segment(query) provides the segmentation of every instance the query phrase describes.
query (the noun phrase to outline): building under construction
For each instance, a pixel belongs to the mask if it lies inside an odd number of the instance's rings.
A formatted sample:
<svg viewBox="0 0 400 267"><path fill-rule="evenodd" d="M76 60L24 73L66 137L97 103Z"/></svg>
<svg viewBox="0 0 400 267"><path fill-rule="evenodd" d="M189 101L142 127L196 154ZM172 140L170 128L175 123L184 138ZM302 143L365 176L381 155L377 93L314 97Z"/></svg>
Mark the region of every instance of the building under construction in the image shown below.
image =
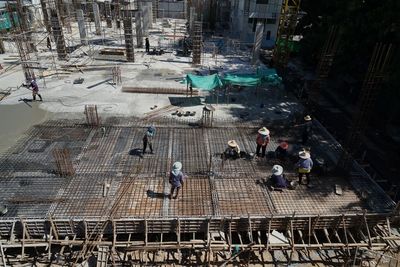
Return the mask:
<svg viewBox="0 0 400 267"><path fill-rule="evenodd" d="M304 115L314 110L288 90L282 80L288 61L300 5L298 1L248 1L170 1L92 2L43 0L29 4L18 0L5 2L5 11L14 17L0 35L4 54L0 58L0 112L14 114L2 124L10 126L0 132L4 142L0 144L0 266L46 265L57 266L170 266L247 266L295 264L398 266L399 262L400 226L400 208L365 169L357 157L357 142L366 126L367 110L373 99L373 90L382 83L386 68L390 61L391 45L377 44L363 86L363 97L357 109L357 118L347 141L342 144L313 116L313 133L306 145L301 143L301 125ZM335 31L333 27L323 50L311 93L317 94L329 72L337 47ZM311 152L314 163L309 186L298 184L297 154L304 149ZM177 199L169 199L171 166L179 160L187 177ZM243 34L236 28L223 35L227 21L214 16L227 12L228 6L232 16L239 11L250 21ZM291 188L279 189L270 186L271 168L277 164L282 165ZM266 157L255 156L257 130L264 126L271 131ZM236 140L245 155L235 160L227 160L222 156L229 140ZM143 153L143 137L149 125L156 127L152 154ZM270 39L278 42L271 56L275 69L260 62L260 51L271 46ZM32 101L29 85L32 78L37 81L44 102ZM278 159L274 152L282 141L289 143L287 160ZM248 48L249 27L254 27L254 44ZM273 21L279 29L265 31ZM148 40L151 49L144 48Z"/></svg>

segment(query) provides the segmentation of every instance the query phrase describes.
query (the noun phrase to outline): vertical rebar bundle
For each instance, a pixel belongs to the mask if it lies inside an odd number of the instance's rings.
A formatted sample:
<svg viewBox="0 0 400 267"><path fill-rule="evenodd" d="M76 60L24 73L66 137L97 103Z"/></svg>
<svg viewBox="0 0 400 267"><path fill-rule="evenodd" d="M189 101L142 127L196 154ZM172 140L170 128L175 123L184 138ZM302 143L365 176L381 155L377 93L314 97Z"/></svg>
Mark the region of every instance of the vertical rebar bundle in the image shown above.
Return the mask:
<svg viewBox="0 0 400 267"><path fill-rule="evenodd" d="M69 149L62 148L64 149L54 148L52 152L56 165L58 174L62 176L71 176L75 174L75 172L71 158L71 157Z"/></svg>
<svg viewBox="0 0 400 267"><path fill-rule="evenodd" d="M108 28L112 28L112 21L111 6L111 2L105 2L105 15L107 26Z"/></svg>
<svg viewBox="0 0 400 267"><path fill-rule="evenodd" d="M159 0L152 0L152 15L153 23L156 23L156 20L158 16L159 2Z"/></svg>
<svg viewBox="0 0 400 267"><path fill-rule="evenodd" d="M97 105L85 105L85 110L84 112L86 116L86 119L87 125L96 127L100 125L99 117L98 114L97 109Z"/></svg>
<svg viewBox="0 0 400 267"><path fill-rule="evenodd" d="M23 33L14 36L14 40L21 60L21 64L25 79L26 82L30 82L30 80L35 78L35 75L32 66L31 62L30 64L29 47L28 49L29 44L27 41L27 36Z"/></svg>
<svg viewBox="0 0 400 267"><path fill-rule="evenodd" d="M344 144L344 150L338 164L342 169L347 170L351 169L353 155L356 155L361 145L361 139L367 127L372 111L374 108L379 91L384 81L386 75L385 71L390 62L392 54L392 45L390 44L376 43L371 60L361 90L356 112L353 120L353 124L351 129Z"/></svg>
<svg viewBox="0 0 400 267"><path fill-rule="evenodd" d="M125 44L126 50L126 58L128 62L134 62L134 47L133 42L132 23L132 17L129 15L125 17L123 21L124 27Z"/></svg>
<svg viewBox="0 0 400 267"><path fill-rule="evenodd" d="M280 17L279 18L279 24L277 37L274 52L273 58L274 64L278 67L282 69L286 68L286 66L289 60L290 52L290 43L292 40L296 27L298 20L298 15L300 8L300 0L283 0Z"/></svg>
<svg viewBox="0 0 400 267"><path fill-rule="evenodd" d="M210 105L207 105L203 107L202 114L202 127L212 127L213 121L213 113L215 110L215 108L214 107Z"/></svg>
<svg viewBox="0 0 400 267"><path fill-rule="evenodd" d="M202 44L202 23L200 22L195 22L193 26L193 38L192 36L193 44L193 52L192 63L197 65L201 64L201 60Z"/></svg>
<svg viewBox="0 0 400 267"><path fill-rule="evenodd" d="M50 12L50 16L53 36L56 43L56 47L59 61L60 60L66 60L67 56L65 41L63 31L63 29L61 25L60 18L56 9L51 9Z"/></svg>
<svg viewBox="0 0 400 267"><path fill-rule="evenodd" d="M116 66L112 68L113 83L116 85L120 85L122 82L121 68L118 66Z"/></svg>
<svg viewBox="0 0 400 267"><path fill-rule="evenodd" d="M51 33L51 26L48 12L46 0L40 0L41 5L42 9L43 19L44 24L48 33Z"/></svg>
<svg viewBox="0 0 400 267"><path fill-rule="evenodd" d="M308 93L310 101L316 104L318 103L320 92L321 86L323 82L328 76L332 66L339 42L339 31L336 26L332 26L329 31L328 37L325 42L317 68L316 73L316 79L311 86L310 90Z"/></svg>

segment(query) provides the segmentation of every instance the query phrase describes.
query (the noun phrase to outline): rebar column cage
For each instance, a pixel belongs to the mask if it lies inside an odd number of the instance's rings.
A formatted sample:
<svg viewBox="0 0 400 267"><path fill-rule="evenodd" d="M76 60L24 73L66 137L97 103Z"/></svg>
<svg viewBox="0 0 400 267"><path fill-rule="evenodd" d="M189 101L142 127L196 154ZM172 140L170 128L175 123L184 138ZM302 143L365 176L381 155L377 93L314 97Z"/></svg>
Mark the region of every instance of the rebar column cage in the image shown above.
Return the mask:
<svg viewBox="0 0 400 267"><path fill-rule="evenodd" d="M202 23L197 21L195 21L193 27L193 36L192 34L193 50L192 63L195 65L200 65L201 63L202 43Z"/></svg>
<svg viewBox="0 0 400 267"><path fill-rule="evenodd" d="M205 127L212 127L213 121L213 114L215 110L215 108L211 105L205 105L202 110L202 126Z"/></svg>
<svg viewBox="0 0 400 267"><path fill-rule="evenodd" d="M318 103L320 92L323 82L327 79L333 63L337 50L338 45L340 40L339 30L337 26L332 26L329 31L328 36L325 42L322 50L316 71L316 78L313 82L308 93L310 102L310 104L315 105Z"/></svg>
<svg viewBox="0 0 400 267"><path fill-rule="evenodd" d="M84 111L86 118L86 122L88 126L94 126L96 127L100 125L99 117L98 114L97 109L97 105L85 105L85 111Z"/></svg>
<svg viewBox="0 0 400 267"><path fill-rule="evenodd" d="M65 148L61 149L57 148L54 148L52 152L56 165L57 169L57 173L62 176L71 176L75 174L75 172L71 158L71 155L69 150Z"/></svg>
<svg viewBox="0 0 400 267"><path fill-rule="evenodd" d="M371 114L371 112L374 108L379 91L384 81L386 74L385 72L390 62L392 54L392 44L376 43L372 56L361 90L356 112L353 121L352 127L345 141L343 152L338 163L339 167L344 170L349 170L352 165L352 159L359 151L361 144L361 139L367 127Z"/></svg>
<svg viewBox="0 0 400 267"><path fill-rule="evenodd" d="M273 59L274 65L282 70L286 68L290 55L290 43L292 40L295 32L301 0L284 0L282 4L281 13L279 19L278 32L274 50Z"/></svg>

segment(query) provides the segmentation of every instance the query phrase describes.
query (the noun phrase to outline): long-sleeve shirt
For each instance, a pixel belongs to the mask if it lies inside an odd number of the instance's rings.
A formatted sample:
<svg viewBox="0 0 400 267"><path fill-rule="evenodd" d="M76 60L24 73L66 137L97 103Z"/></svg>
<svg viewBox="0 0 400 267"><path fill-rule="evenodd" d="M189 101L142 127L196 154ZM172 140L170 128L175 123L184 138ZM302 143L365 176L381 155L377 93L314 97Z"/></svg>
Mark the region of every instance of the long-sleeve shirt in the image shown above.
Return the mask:
<svg viewBox="0 0 400 267"><path fill-rule="evenodd" d="M273 186L280 188L286 188L288 186L288 182L283 174L279 175L273 175L271 176L271 180L273 184Z"/></svg>
<svg viewBox="0 0 400 267"><path fill-rule="evenodd" d="M177 173L175 173L171 171L169 181L173 187L181 187L181 186L183 183L185 175L180 171Z"/></svg>
<svg viewBox="0 0 400 267"><path fill-rule="evenodd" d="M256 140L257 144L263 146L269 145L268 144L270 140L270 139L269 135L264 135L258 134Z"/></svg>
<svg viewBox="0 0 400 267"><path fill-rule="evenodd" d="M30 87L32 87L32 89L34 92L38 92L39 90L38 86L36 82L37 81L33 81L30 83Z"/></svg>
<svg viewBox="0 0 400 267"><path fill-rule="evenodd" d="M311 170L313 166L313 162L311 158L307 159L300 159L297 163L297 167L301 169L307 170Z"/></svg>

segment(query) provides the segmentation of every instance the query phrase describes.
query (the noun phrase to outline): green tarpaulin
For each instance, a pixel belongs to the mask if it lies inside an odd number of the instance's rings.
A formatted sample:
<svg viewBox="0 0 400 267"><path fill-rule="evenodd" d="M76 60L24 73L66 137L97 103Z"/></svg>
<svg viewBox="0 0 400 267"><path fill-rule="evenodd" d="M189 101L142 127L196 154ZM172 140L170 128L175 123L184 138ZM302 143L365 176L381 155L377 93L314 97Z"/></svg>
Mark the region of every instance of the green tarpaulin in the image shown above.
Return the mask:
<svg viewBox="0 0 400 267"><path fill-rule="evenodd" d="M222 86L222 83L218 75L216 74L205 76L199 76L191 74L186 75L186 82L190 83L191 84L193 88L197 88L201 90L204 90L209 91L214 89L215 88Z"/></svg>
<svg viewBox="0 0 400 267"><path fill-rule="evenodd" d="M254 74L226 74L223 79L223 82L226 84L236 85L243 86L253 87L258 85L261 83L261 79L258 75Z"/></svg>
<svg viewBox="0 0 400 267"><path fill-rule="evenodd" d="M271 85L280 85L282 81L282 78L277 74L275 69L274 68L260 67L257 70L257 75L259 75L264 83L265 81Z"/></svg>

